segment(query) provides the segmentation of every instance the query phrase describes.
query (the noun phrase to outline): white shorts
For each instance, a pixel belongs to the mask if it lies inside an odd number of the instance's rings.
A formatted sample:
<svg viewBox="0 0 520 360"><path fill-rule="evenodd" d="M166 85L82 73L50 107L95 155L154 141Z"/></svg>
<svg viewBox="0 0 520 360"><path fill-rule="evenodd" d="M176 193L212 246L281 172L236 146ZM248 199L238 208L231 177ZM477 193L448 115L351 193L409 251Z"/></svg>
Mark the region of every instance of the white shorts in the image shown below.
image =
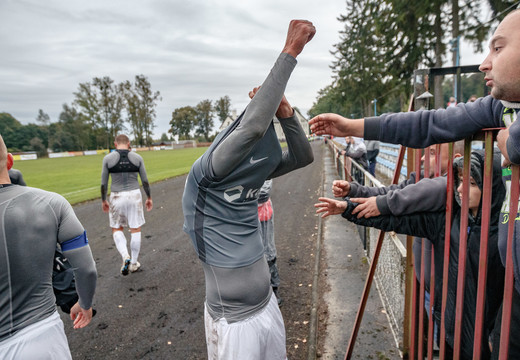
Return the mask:
<svg viewBox="0 0 520 360"><path fill-rule="evenodd" d="M110 227L115 228L125 227L134 228L139 228L145 223L142 199L140 188L135 190L118 192L111 192L109 199L110 205L109 215Z"/></svg>
<svg viewBox="0 0 520 360"><path fill-rule="evenodd" d="M64 330L63 324L57 311L49 317L36 323L32 324L17 332L12 337L0 342L0 359L5 360L31 360L35 359L42 360L53 360L72 359L66 336Z"/></svg>
<svg viewBox="0 0 520 360"><path fill-rule="evenodd" d="M208 360L282 360L286 359L286 348L285 329L282 315L279 309L275 295L273 294L267 306L259 313L245 320L229 324L224 317L216 321L209 314L205 305L205 326L208 355Z"/></svg>

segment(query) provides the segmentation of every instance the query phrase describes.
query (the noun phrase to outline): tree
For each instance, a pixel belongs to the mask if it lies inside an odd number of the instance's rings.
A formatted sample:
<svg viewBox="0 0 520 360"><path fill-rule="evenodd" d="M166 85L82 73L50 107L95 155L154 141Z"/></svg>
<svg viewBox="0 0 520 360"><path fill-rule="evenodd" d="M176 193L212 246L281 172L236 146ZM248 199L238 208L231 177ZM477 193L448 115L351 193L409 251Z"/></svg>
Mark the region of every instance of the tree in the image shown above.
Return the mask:
<svg viewBox="0 0 520 360"><path fill-rule="evenodd" d="M193 107L189 106L179 108L175 109L172 113L172 118L170 122L171 127L168 131L173 135L178 135L180 139L190 139L190 133L193 129L195 125L197 115L197 111Z"/></svg>
<svg viewBox="0 0 520 360"><path fill-rule="evenodd" d="M36 118L37 122L41 124L43 126L48 126L50 123L50 119L49 115L45 113L42 109L39 109L38 114Z"/></svg>
<svg viewBox="0 0 520 360"><path fill-rule="evenodd" d="M166 133L162 133L161 137L160 141L161 139L161 142L166 142L170 140L167 134Z"/></svg>
<svg viewBox="0 0 520 360"><path fill-rule="evenodd" d="M155 122L157 101L161 101L162 99L159 91L153 92L149 81L145 75L137 75L135 78L135 82L134 87L138 102L137 115L138 113L138 121L141 122L140 127L142 128L144 136L144 140L148 146L151 142L153 130L155 127Z"/></svg>
<svg viewBox="0 0 520 360"><path fill-rule="evenodd" d="M211 100L202 100L196 107L196 113L197 111L196 119L196 135L203 135L206 141L209 141L209 133L214 125L213 117L214 115L214 111Z"/></svg>
<svg viewBox="0 0 520 360"><path fill-rule="evenodd" d="M58 128L59 134L53 138L54 144L53 148L57 147L61 149L61 151L86 150L94 146L90 142L88 137L83 135L88 132L88 122L84 115L79 112L76 108L65 103L62 106L62 111L59 116L59 126ZM64 140L65 135L69 140ZM63 137L61 139L57 140L59 137Z"/></svg>
<svg viewBox="0 0 520 360"><path fill-rule="evenodd" d="M15 139L15 134L17 134L22 127L23 127L21 123L10 114L3 112L0 115L0 132L6 145L8 149L17 148L18 144Z"/></svg>
<svg viewBox="0 0 520 360"><path fill-rule="evenodd" d="M75 97L73 104L78 106L82 115L84 116L85 120L88 125L86 134L84 135L89 139L89 143L93 144L93 148L98 148L98 141L97 130L102 122L99 111L98 97L95 90L90 82L80 83L78 87L78 91L73 93Z"/></svg>
<svg viewBox="0 0 520 360"><path fill-rule="evenodd" d="M215 102L215 106L214 109L222 125L226 118L230 116L230 112L231 102L230 97L226 95Z"/></svg>
<svg viewBox="0 0 520 360"><path fill-rule="evenodd" d="M96 76L93 80L93 86L97 88L98 92L97 102L100 116L98 117L101 121L106 133L106 148L109 148L115 137L124 127L121 113L123 109L123 103L121 87L113 84L114 82L110 77L106 76L100 78Z"/></svg>

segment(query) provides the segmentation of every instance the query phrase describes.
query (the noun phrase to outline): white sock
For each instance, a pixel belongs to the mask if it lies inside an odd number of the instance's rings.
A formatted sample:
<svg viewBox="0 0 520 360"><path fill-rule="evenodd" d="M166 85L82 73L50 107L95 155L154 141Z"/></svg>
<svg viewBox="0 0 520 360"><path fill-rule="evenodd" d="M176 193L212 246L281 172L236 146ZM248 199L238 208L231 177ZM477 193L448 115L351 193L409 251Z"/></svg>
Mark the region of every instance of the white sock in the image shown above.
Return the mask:
<svg viewBox="0 0 520 360"><path fill-rule="evenodd" d="M127 248L127 241L123 231L117 231L113 233L113 238L117 249L121 255L124 261L129 256Z"/></svg>
<svg viewBox="0 0 520 360"><path fill-rule="evenodd" d="M134 232L136 233L131 233L131 245L130 243L132 257L131 258L131 263L136 265L139 254L141 245L141 232Z"/></svg>

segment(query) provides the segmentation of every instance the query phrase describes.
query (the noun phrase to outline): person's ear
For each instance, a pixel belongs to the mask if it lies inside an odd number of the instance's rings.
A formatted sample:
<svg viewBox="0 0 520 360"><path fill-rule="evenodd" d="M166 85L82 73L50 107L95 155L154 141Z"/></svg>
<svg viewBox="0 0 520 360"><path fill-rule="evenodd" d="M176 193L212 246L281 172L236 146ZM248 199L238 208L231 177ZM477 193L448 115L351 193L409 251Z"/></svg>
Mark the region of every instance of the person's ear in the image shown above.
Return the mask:
<svg viewBox="0 0 520 360"><path fill-rule="evenodd" d="M14 159L12 154L10 153L8 153L7 156L7 168L9 171L12 167L14 163Z"/></svg>

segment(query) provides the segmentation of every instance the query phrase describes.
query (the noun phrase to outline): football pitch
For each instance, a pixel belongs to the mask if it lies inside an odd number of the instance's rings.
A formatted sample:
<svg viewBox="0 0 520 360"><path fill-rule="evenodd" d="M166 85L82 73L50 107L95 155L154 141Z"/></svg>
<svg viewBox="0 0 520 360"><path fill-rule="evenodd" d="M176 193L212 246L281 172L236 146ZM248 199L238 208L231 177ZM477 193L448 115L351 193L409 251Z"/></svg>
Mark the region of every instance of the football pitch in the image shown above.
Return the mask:
<svg viewBox="0 0 520 360"><path fill-rule="evenodd" d="M86 156L55 158L47 158L35 160L15 161L13 167L21 171L28 186L59 193L63 196L72 204L98 198L100 197L101 172L103 155L90 155ZM138 152L144 160L149 182L152 183L185 174L189 171L194 161L203 154L207 147L191 148L171 150L151 151L142 151Z"/></svg>

